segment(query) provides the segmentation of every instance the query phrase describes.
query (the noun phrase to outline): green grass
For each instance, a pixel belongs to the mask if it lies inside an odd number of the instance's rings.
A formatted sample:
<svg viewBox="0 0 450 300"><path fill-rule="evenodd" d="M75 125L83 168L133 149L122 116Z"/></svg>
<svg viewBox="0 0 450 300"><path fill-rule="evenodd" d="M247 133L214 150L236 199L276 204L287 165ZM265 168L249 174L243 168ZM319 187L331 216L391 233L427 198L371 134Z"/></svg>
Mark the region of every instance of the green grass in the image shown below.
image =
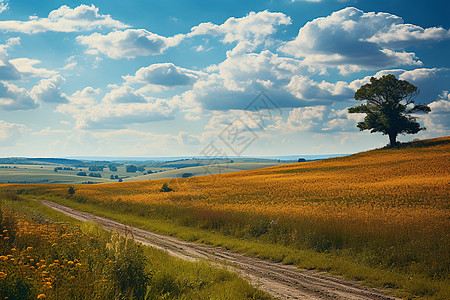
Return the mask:
<svg viewBox="0 0 450 300"><path fill-rule="evenodd" d="M52 201L81 210L86 211L118 221L122 223L158 233L173 236L188 241L217 246L254 256L297 266L302 269L315 269L343 276L350 279L360 280L364 285L381 288L402 297L413 297L427 299L450 299L450 281L447 279L433 280L428 277L415 273L400 272L383 268L378 268L361 261L361 257L356 257L350 251L332 251L320 253L312 250L295 248L265 241L257 238L239 238L221 233L210 229L203 229L196 227L184 226L170 218L162 218L152 214L141 216L131 213L127 213L117 208L111 208L106 205L95 205L87 203L80 203L58 197L50 197ZM49 194L42 198L49 200Z"/></svg>
<svg viewBox="0 0 450 300"><path fill-rule="evenodd" d="M83 236L95 236L95 244L102 244L102 240L107 241L116 245L121 239L102 230L94 224L82 223L44 206L38 202L22 198L10 192L0 194L1 211L13 211L38 224L59 224L63 222L69 226L69 233L73 231L70 228L80 228L83 233L77 241L76 247L81 248L74 251L72 245L65 245L62 240L58 242L59 254L55 254L53 250L45 250L45 253L50 253L61 261L60 257L54 255L63 255L63 258L78 253L80 249L88 251L87 256L91 257L91 268L85 270L84 276L78 277L79 273L61 274L49 272L49 276L54 278L53 289L49 290L39 286L40 281L32 282L30 278L26 279L29 288L24 295L24 286L17 282L17 278L21 279L18 272L15 275L13 266L0 263L0 271L8 274L7 278L9 285L0 291L0 295L9 295L12 300L16 294L22 299L36 299L37 294L46 294L48 299L55 299L80 295L90 295L90 299L106 299L108 292L112 292L115 299L128 299L136 298L136 294L129 298L130 293L119 294L118 290L119 286L115 285L108 272L102 264L105 254L95 256L99 260L92 266L92 252L88 245L93 242L83 243ZM150 279L146 284L147 295L145 299L272 299L268 295L253 288L244 280L237 275L222 268L214 267L204 261L196 262L188 262L169 256L166 252L149 247L139 246L145 259L145 269ZM140 260L138 251L133 250L129 257L125 255L122 263L129 265L130 261ZM101 277L109 279L99 287L88 289L93 280L97 282ZM21 254L26 246L13 245ZM34 245L34 251L41 247L39 238ZM72 280L66 280L69 275L76 275ZM117 263L121 262L121 258L116 256ZM125 276L123 280L127 281L130 277ZM43 260L48 260L47 256L42 256ZM20 242L20 236L14 240ZM90 278L96 273L97 278ZM100 251L106 247L99 246ZM10 253L0 253L0 255L5 255ZM81 263L85 264L81 257ZM1 268L6 265L6 269ZM98 273L99 269L102 273Z"/></svg>

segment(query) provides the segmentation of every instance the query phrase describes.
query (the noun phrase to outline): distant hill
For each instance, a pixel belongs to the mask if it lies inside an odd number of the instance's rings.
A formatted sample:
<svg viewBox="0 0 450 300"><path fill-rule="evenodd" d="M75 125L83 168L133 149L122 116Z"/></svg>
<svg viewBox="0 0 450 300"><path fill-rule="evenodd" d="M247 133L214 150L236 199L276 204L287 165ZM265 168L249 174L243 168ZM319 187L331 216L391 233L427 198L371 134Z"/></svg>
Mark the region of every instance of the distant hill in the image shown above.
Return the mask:
<svg viewBox="0 0 450 300"><path fill-rule="evenodd" d="M61 158L32 158L12 157L8 157L6 158L0 158L0 164L26 164L30 165L35 164L52 164L73 165L81 165L84 163L80 160Z"/></svg>

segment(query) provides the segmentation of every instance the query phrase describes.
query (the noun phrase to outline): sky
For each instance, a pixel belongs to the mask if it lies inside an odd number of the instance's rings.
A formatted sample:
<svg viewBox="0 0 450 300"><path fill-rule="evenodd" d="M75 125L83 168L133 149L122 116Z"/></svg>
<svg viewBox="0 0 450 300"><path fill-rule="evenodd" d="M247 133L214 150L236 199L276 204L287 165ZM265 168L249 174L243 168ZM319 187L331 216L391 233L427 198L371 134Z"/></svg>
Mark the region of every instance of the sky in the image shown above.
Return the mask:
<svg viewBox="0 0 450 300"><path fill-rule="evenodd" d="M387 136L358 130L355 126L365 115L348 113L347 108L360 104L353 98L355 91L372 77L392 74L417 86L421 92L415 101L431 106L431 113L417 115L417 120L428 129L415 135L399 136L401 141L450 135L450 2L446 0L427 1L405 0L288 0L210 1L138 0L122 1L0 0L0 156L55 157L93 156L130 157L175 156L268 156L354 153L384 146L388 141Z"/></svg>

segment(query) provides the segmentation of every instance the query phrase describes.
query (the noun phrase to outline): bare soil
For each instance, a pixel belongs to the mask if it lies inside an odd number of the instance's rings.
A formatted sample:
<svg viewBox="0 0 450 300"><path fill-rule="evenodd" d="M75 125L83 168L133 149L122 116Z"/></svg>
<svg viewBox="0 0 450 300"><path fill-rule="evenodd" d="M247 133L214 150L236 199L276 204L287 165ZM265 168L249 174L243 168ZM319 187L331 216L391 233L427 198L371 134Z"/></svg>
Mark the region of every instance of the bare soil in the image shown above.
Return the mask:
<svg viewBox="0 0 450 300"><path fill-rule="evenodd" d="M53 209L78 220L84 221L95 222L108 231L117 231L121 234L131 236L137 241L147 245L167 251L171 255L186 260L193 261L204 259L214 263L224 265L229 269L236 271L253 285L279 299L398 299L387 295L378 290L362 286L358 282L311 270L299 270L295 266L278 263L233 252L222 248L182 241L172 237L157 234L134 227L128 226L106 218L80 211L48 201L34 199Z"/></svg>

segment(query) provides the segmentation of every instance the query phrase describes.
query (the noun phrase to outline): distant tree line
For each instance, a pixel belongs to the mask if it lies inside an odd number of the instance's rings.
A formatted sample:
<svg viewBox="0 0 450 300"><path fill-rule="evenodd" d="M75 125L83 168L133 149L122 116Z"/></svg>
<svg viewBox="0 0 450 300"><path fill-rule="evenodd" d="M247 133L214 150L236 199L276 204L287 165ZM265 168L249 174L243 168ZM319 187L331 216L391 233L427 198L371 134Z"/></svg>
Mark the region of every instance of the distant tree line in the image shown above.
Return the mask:
<svg viewBox="0 0 450 300"><path fill-rule="evenodd" d="M54 172L58 172L60 170L69 170L67 171L75 170L73 168L69 167L63 167L65 168L61 167L55 167L54 170Z"/></svg>
<svg viewBox="0 0 450 300"><path fill-rule="evenodd" d="M89 171L103 171L105 167L106 166L90 166L89 169Z"/></svg>

